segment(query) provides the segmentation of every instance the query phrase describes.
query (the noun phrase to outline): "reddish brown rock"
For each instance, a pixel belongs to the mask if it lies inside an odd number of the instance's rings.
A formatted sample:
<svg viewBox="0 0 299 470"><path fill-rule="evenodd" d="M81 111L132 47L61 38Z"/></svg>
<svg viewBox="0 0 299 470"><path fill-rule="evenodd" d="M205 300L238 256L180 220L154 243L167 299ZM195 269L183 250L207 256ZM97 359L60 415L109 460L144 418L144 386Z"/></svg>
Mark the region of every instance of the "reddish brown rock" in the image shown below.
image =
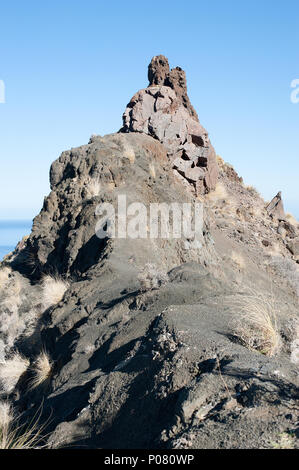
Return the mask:
<svg viewBox="0 0 299 470"><path fill-rule="evenodd" d="M138 132L150 135L164 144L168 153L168 157L173 163L173 169L177 172L191 184L197 194L203 194L215 188L218 177L218 169L215 152L210 142L207 131L202 127L188 97L185 72L180 67L170 70L167 58L161 55L153 58L148 69L149 86L135 94L129 103L123 115L123 126L120 132Z"/></svg>
<svg viewBox="0 0 299 470"><path fill-rule="evenodd" d="M165 56L161 55L152 58L151 62L148 67L148 75L149 85L163 85L166 77L169 74L170 70L168 60Z"/></svg>

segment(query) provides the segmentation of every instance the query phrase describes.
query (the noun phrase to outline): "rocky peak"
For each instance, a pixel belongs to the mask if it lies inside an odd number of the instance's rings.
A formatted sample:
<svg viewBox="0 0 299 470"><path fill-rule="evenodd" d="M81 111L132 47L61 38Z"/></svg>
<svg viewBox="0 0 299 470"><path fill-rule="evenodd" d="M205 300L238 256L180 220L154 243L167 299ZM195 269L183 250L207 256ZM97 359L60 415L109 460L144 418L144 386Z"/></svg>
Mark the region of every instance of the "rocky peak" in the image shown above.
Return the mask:
<svg viewBox="0 0 299 470"><path fill-rule="evenodd" d="M161 55L160 55L153 57L148 67L148 74L149 86L154 85L164 85L165 80L170 71L168 60L165 56Z"/></svg>
<svg viewBox="0 0 299 470"><path fill-rule="evenodd" d="M215 151L209 140L207 131L201 126L196 113L188 98L185 72L179 67L170 70L168 60L162 55L153 57L149 65L148 70L149 86L139 91L132 97L123 115L123 126L120 132L136 132L148 134L158 140L166 147L175 175L185 183L188 188L193 190L196 195L205 193L215 188L218 176L218 170Z"/></svg>
<svg viewBox="0 0 299 470"><path fill-rule="evenodd" d="M148 72L149 86L153 86L157 85L166 86L171 88L175 91L176 95L179 100L187 110L192 117L199 122L197 114L190 101L187 92L187 88L186 75L184 71L179 67L174 68L170 70L168 60L164 55L160 55L152 58L152 59L148 67Z"/></svg>

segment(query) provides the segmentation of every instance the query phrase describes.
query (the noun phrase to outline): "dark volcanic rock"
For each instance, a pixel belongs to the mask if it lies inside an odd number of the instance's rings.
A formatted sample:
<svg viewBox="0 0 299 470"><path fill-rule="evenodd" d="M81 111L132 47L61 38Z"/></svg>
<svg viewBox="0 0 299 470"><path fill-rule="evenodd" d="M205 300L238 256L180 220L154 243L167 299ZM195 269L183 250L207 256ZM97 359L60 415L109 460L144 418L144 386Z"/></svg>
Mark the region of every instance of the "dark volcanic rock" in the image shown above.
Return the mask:
<svg viewBox="0 0 299 470"><path fill-rule="evenodd" d="M118 195L125 195L128 203L138 201L148 207L151 202L159 201L167 203L176 202L178 198L185 202L193 200L192 196L186 193L185 189L176 179L170 170L165 148L156 140L149 136L131 133L129 134L116 134L104 137L94 137L90 144L65 152L52 164L50 173L51 193L45 198L42 211L34 220L32 232L26 243L26 249L35 263L35 273L38 277L42 273L80 275L99 262L112 248L115 254L119 249L124 257L124 243L118 239L112 240L100 239L95 235L97 222L96 209L97 205L104 202L113 204L116 210L118 206ZM147 240L128 240L126 251L129 259L131 253L130 242L134 248L135 264L141 265L156 256L161 262L163 258L168 269L178 264L181 256L191 259L193 255L184 248L184 240L171 240L177 249L164 249L162 240L156 238L154 254ZM195 255L209 262L208 252L213 246L207 237L203 237L203 250ZM141 261L138 261L138 245L140 245ZM93 185L97 186L95 195ZM14 263L17 267L18 259Z"/></svg>
<svg viewBox="0 0 299 470"><path fill-rule="evenodd" d="M120 132L138 132L148 134L163 143L166 148L175 173L179 178L183 177L191 186L197 194L203 194L215 188L218 176L218 170L215 152L209 140L207 132L200 124L196 113L190 102L187 92L185 72L179 67L169 70L168 60L163 56L155 56L149 66L148 76L150 82L148 87L136 93L128 104L123 116L123 126Z"/></svg>
<svg viewBox="0 0 299 470"><path fill-rule="evenodd" d="M266 448L286 446L297 447L298 417L298 315L299 275L294 257L298 252L298 228L269 216L281 206L280 194L265 211L265 203L255 191L245 187L233 169L219 159L221 185L203 198L195 197L192 187L201 193L213 188L218 177L214 151L188 100L184 73L179 67L170 71L166 57L158 56L153 59L149 68L149 87L137 93L125 111L123 132L102 137L93 135L88 144L65 152L52 164L50 174L51 192L45 199L41 212L34 220L32 232L0 266L0 400L9 400L27 427L41 414L41 422L46 422L45 442L49 447L181 449L196 448ZM145 228L145 238L118 237L101 239L96 236L100 204L110 203L117 210L119 198L126 196L127 205L137 202L148 208L152 203L181 204L205 201L203 224L196 240L187 238L148 237L149 224ZM250 316L250 301L252 294L266 298L266 327L249 326L251 344L246 345L232 328L241 311L236 299L244 299ZM254 348L260 331L267 331L270 305L279 341L271 357L266 356L264 350ZM31 389L30 384L37 357L43 349L49 355L51 367L37 388ZM17 350L30 362L29 368L14 377L5 375L7 362ZM61 292L46 291L47 274L52 275L50 286L63 287ZM149 264L146 281L141 283L140 273L144 274Z"/></svg>

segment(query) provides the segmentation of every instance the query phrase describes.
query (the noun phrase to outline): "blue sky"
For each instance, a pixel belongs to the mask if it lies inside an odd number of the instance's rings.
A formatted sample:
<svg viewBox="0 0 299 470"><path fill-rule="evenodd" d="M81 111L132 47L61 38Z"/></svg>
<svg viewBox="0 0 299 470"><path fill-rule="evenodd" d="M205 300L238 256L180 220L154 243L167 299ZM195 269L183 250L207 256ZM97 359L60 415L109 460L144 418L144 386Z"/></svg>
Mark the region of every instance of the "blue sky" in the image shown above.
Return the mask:
<svg viewBox="0 0 299 470"><path fill-rule="evenodd" d="M107 134L118 130L121 125L121 116L128 101L137 90L147 86L147 66L152 56L162 53L167 56L172 67L179 65L186 70L189 95L202 123L207 129L217 153L234 166L247 184L255 185L265 198L269 199L282 190L286 208L299 218L299 105L291 102L291 81L299 77L299 0L202 1L198 0L128 1L62 0L64 1L12 1L1 3L0 56L0 78L6 85L6 104L0 104L0 219L31 218L40 210L44 197L49 191L48 177L50 164L64 150L87 143L91 134Z"/></svg>

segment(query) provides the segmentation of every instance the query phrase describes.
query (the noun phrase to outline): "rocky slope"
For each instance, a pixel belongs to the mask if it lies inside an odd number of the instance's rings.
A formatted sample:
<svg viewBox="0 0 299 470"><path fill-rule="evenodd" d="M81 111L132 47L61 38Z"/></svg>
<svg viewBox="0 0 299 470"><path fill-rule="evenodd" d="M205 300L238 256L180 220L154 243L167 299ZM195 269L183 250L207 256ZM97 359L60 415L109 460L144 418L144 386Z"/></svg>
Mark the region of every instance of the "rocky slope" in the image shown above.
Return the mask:
<svg viewBox="0 0 299 470"><path fill-rule="evenodd" d="M46 444L51 447L132 448L249 448L298 447L298 371L299 337L298 314L299 282L298 222L284 214L280 193L269 205L253 188L245 186L232 167L218 158L188 98L184 71L179 68L170 70L165 56L153 57L149 69L149 86L135 95L126 108L121 132L103 137L93 136L87 145L64 152L53 164L50 171L51 191L33 225L32 232L0 266L0 372L1 400L10 400L24 422L33 419L42 403L41 422L46 422ZM96 234L98 218L97 207L105 202L117 206L118 196L126 195L128 205L136 201L142 204L203 202L204 220L198 246L183 239L141 238L99 238ZM259 324L249 321L259 305ZM47 352L49 362L40 360L42 350Z"/></svg>

